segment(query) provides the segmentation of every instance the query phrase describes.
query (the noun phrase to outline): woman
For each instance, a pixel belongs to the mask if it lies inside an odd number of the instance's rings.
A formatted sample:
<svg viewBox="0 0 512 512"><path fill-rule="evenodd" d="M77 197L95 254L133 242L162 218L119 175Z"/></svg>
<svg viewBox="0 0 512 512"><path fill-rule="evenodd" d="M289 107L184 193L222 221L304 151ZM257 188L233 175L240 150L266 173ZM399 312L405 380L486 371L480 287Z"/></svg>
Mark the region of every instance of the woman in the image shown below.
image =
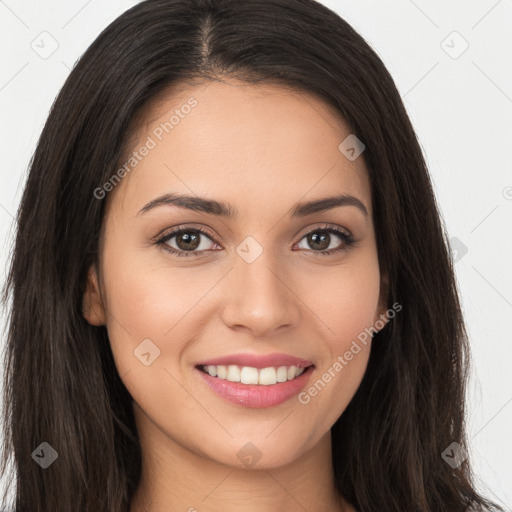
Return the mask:
<svg viewBox="0 0 512 512"><path fill-rule="evenodd" d="M5 379L6 429L4 468L11 445L17 482L16 507L18 511L256 511L464 511L496 507L475 490L465 449L464 402L468 348L447 242L422 153L394 83L379 58L353 29L328 8L310 0L147 0L130 9L104 30L76 65L55 102L34 156L18 216L18 233L6 293L12 296Z"/></svg>

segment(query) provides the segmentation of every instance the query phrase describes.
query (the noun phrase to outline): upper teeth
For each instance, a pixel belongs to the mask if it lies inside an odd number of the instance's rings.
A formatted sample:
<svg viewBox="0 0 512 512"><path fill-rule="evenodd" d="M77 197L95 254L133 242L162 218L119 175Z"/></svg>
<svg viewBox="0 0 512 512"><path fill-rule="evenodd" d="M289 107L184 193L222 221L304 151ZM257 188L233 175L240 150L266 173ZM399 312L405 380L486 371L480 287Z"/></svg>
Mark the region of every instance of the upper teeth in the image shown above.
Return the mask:
<svg viewBox="0 0 512 512"><path fill-rule="evenodd" d="M293 366L270 367L259 369L252 367L240 367L236 365L208 365L202 367L209 375L233 382L239 382L246 384L272 385L278 382L283 382L294 379L304 372L304 368L300 368Z"/></svg>

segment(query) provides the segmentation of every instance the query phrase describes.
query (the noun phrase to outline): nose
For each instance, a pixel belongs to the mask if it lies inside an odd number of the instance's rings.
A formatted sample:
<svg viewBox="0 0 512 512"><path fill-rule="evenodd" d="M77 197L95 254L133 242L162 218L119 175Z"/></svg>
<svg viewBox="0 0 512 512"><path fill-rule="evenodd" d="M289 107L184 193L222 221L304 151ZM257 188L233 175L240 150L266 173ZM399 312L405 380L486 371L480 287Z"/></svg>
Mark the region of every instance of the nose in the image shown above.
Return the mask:
<svg viewBox="0 0 512 512"><path fill-rule="evenodd" d="M299 299L293 290L294 286L289 274L276 264L265 251L255 262L248 263L241 258L237 260L225 286L225 297L222 315L223 321L229 328L250 333L253 338L263 337L267 338L279 329L292 328L298 324L300 317Z"/></svg>

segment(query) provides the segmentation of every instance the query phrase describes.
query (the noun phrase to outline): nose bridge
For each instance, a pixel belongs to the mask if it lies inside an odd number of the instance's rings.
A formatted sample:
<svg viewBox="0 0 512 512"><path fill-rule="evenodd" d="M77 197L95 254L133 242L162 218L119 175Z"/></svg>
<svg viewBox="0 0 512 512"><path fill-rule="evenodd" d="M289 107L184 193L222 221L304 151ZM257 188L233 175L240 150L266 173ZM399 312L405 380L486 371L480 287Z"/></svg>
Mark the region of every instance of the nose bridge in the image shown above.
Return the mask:
<svg viewBox="0 0 512 512"><path fill-rule="evenodd" d="M275 253L272 249L265 248L254 238L249 236L236 247L236 256L228 287L223 314L224 322L230 327L243 326L260 335L286 325L294 324L298 317L297 303L290 289L290 283L286 283L286 277L282 271L283 267L276 262Z"/></svg>

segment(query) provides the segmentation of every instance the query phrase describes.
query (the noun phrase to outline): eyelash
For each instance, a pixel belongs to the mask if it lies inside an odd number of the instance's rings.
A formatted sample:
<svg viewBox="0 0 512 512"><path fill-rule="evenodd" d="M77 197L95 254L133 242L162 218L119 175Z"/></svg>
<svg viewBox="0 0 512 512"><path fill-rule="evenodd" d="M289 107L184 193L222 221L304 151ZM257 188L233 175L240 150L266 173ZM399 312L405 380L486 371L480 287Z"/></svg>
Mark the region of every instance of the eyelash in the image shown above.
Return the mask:
<svg viewBox="0 0 512 512"><path fill-rule="evenodd" d="M174 237L185 232L198 232L204 235L210 239L212 238L209 232L200 227L188 227L184 226L172 231L155 240L155 245L160 246L166 251L179 257L187 257L194 256L198 257L203 253L208 251L189 251L177 250L165 244ZM325 226L316 228L303 235L299 242L312 233L325 233L334 234L340 237L343 242L342 246L336 249L321 251L316 251L312 250L313 254L318 255L331 255L340 251L344 251L348 252L351 247L355 245L356 239L351 235L346 233L339 228L327 225Z"/></svg>

